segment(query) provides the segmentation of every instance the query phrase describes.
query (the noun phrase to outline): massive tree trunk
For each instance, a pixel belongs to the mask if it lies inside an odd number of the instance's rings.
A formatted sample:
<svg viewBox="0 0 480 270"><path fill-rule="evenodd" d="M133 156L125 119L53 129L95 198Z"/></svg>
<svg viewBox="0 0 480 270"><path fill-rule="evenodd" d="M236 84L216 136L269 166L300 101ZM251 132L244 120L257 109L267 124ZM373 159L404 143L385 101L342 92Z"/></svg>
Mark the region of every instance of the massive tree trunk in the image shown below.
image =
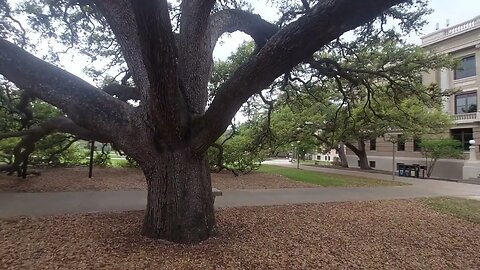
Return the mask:
<svg viewBox="0 0 480 270"><path fill-rule="evenodd" d="M348 168L348 161L346 157L345 148L345 146L342 142L339 147L337 149L340 160L340 163L341 167Z"/></svg>
<svg viewBox="0 0 480 270"><path fill-rule="evenodd" d="M359 159L359 166L361 169L370 170L371 168L369 164L369 163L366 152L365 143L363 140L359 140L358 143L358 147L355 147L353 144L349 143L344 144L355 153Z"/></svg>
<svg viewBox="0 0 480 270"><path fill-rule="evenodd" d="M198 156L194 156L187 150L178 150L174 152L167 152L160 154L158 158L141 164L143 170L147 180L148 188L147 205L143 227L143 234L148 237L165 239L170 241L186 243L191 242L196 242L207 239L214 231L215 224L213 206L214 201L211 188L211 182L208 162L205 154Z"/></svg>

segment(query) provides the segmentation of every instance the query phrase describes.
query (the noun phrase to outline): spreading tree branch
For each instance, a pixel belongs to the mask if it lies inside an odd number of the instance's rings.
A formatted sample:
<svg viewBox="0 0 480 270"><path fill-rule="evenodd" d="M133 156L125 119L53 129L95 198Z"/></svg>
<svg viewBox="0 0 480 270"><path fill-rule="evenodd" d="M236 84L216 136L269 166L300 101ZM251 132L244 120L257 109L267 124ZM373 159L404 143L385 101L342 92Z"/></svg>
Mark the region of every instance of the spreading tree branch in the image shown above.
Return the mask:
<svg viewBox="0 0 480 270"><path fill-rule="evenodd" d="M152 127L157 143L157 147L162 148L175 146L178 141L185 143L189 118L185 101L180 90L180 85L178 73L178 66L176 46L169 15L168 5L166 0L157 1L143 0L132 0L131 3L134 13L137 26L137 31L140 41L140 49L142 53L143 61L146 68L150 87L147 92L148 117L153 123Z"/></svg>
<svg viewBox="0 0 480 270"><path fill-rule="evenodd" d="M79 139L89 140L94 139L98 141L106 141L108 139L91 132L77 125L71 120L65 117L58 117L49 120L39 125L21 131L11 132L0 134L0 140L3 139L13 137L23 137L18 144L13 149L14 161L10 164L4 166L0 166L0 171L6 171L9 175L17 172L18 177L21 175L26 176L26 166L29 156L35 149L35 144L46 136L55 132L69 133L75 136L76 140ZM49 161L55 155L66 150L74 142L71 142L50 156ZM22 167L24 168L22 173Z"/></svg>
<svg viewBox="0 0 480 270"><path fill-rule="evenodd" d="M124 85L115 84L111 84L102 88L102 90L110 95L117 97L120 100L125 102L129 100L140 100L141 96L140 95L140 91L138 91L138 88Z"/></svg>
<svg viewBox="0 0 480 270"><path fill-rule="evenodd" d="M212 15L210 19L211 43L211 52L215 47L215 45L222 34L227 33L231 33L237 31L241 31L252 37L259 48L263 47L269 38L273 36L279 29L277 26L264 20L258 15L245 11L233 9L228 9L219 11Z"/></svg>
<svg viewBox="0 0 480 270"><path fill-rule="evenodd" d="M213 63L208 30L210 13L215 3L215 0L184 0L181 4L180 31L177 38L177 44L179 68L179 73L181 81L181 89L188 107L189 112L194 115L203 115L208 97L207 89L210 75Z"/></svg>
<svg viewBox="0 0 480 270"><path fill-rule="evenodd" d="M25 89L41 99L61 109L77 124L89 130L94 130L102 136L118 139L119 136L126 136L110 132L113 127L124 128L129 126L132 107L125 103L96 88L88 83L73 75L30 54L24 50L9 42L0 38L0 73L20 88Z"/></svg>
<svg viewBox="0 0 480 270"><path fill-rule="evenodd" d="M137 25L130 0L93 0L96 8L105 18L122 50L126 62L131 72L136 85L141 92L142 98L141 97L142 102L146 100L147 91L150 87L147 72L143 60L142 52L140 44L139 36L136 25Z"/></svg>
<svg viewBox="0 0 480 270"><path fill-rule="evenodd" d="M310 11L300 18L279 31L271 37L257 54L253 56L236 71L219 89L216 96L203 118L196 120L197 136L194 142L194 148L196 152L204 152L224 131L235 114L241 106L249 97L265 88L276 78L289 70L299 63L311 57L315 51L324 46L345 32L365 23L373 19L390 7L407 0L368 0L364 1L342 0L334 0L330 1L321 1L312 7Z"/></svg>
<svg viewBox="0 0 480 270"><path fill-rule="evenodd" d="M0 140L2 139L14 137L24 137L28 136L37 137L40 139L47 135L57 131L59 132L72 134L79 139L90 140L95 139L96 141L100 141L107 142L109 139L99 134L94 133L76 124L70 119L66 117L61 116L59 117L50 119L40 124L40 125L31 127L31 128L19 131L0 133Z"/></svg>

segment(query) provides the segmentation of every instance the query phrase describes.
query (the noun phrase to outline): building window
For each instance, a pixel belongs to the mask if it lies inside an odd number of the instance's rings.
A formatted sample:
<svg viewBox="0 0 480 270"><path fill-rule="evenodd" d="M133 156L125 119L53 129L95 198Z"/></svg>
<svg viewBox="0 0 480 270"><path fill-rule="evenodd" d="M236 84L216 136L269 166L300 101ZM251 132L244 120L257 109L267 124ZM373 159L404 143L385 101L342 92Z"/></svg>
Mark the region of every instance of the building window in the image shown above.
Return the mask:
<svg viewBox="0 0 480 270"><path fill-rule="evenodd" d="M360 167L360 160L357 160L357 166Z"/></svg>
<svg viewBox="0 0 480 270"><path fill-rule="evenodd" d="M462 146L465 151L468 151L470 146L469 141L473 139L473 132L472 128L465 128L463 129L453 129L451 130L451 134L452 138L457 140L461 142Z"/></svg>
<svg viewBox="0 0 480 270"><path fill-rule="evenodd" d="M376 149L376 139L372 139L371 141L370 139L370 149L371 151L375 151Z"/></svg>
<svg viewBox="0 0 480 270"><path fill-rule="evenodd" d="M476 74L475 56L474 55L470 55L462 58L457 68L455 69L454 74L454 79L456 80L469 77L475 76Z"/></svg>
<svg viewBox="0 0 480 270"><path fill-rule="evenodd" d="M375 168L376 164L376 162L374 161L369 161L369 165L371 168Z"/></svg>
<svg viewBox="0 0 480 270"><path fill-rule="evenodd" d="M398 135L397 150L398 151L405 151L405 138L404 140L403 135Z"/></svg>
<svg viewBox="0 0 480 270"><path fill-rule="evenodd" d="M469 92L471 93L467 93L456 95L455 98L455 114L461 114L475 112L477 111L477 93L475 92Z"/></svg>
<svg viewBox="0 0 480 270"><path fill-rule="evenodd" d="M419 138L414 138L413 143L413 151L417 152L420 151L421 151L421 145L420 147L421 139Z"/></svg>
<svg viewBox="0 0 480 270"><path fill-rule="evenodd" d="M321 156L319 155L317 155L317 160L321 160Z"/></svg>

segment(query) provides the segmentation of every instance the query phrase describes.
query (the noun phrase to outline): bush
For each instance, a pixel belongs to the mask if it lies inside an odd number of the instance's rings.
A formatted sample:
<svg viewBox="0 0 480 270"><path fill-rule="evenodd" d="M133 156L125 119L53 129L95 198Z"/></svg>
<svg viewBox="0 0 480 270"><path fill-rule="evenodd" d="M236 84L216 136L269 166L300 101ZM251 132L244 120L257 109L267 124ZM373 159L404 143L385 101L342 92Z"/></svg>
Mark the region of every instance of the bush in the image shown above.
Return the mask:
<svg viewBox="0 0 480 270"><path fill-rule="evenodd" d="M95 151L93 160L93 164L100 167L111 167L112 165L111 159L109 153L109 152L104 153Z"/></svg>
<svg viewBox="0 0 480 270"><path fill-rule="evenodd" d="M16 145L20 140L20 138L5 138L7 139L0 140L0 163L11 164L13 161L13 150Z"/></svg>
<svg viewBox="0 0 480 270"><path fill-rule="evenodd" d="M228 140L223 145L223 161L221 169L225 168L231 170L244 174L248 173L259 168L262 161L267 157L267 151L255 146L254 139L255 138L248 133L249 130L240 130L240 132ZM211 147L208 152L210 166L213 171L218 170L218 162L219 148Z"/></svg>
<svg viewBox="0 0 480 270"><path fill-rule="evenodd" d="M422 153L429 161L427 173L427 177L430 177L436 163L439 159L444 158L463 158L463 151L461 147L461 143L457 140L449 138L442 138L440 139L422 139L420 145Z"/></svg>
<svg viewBox="0 0 480 270"><path fill-rule="evenodd" d="M77 142L75 142L65 149L70 144L70 140L66 134L52 134L42 139L35 144L35 151L29 156L29 163L38 166L74 166L85 165L88 154Z"/></svg>

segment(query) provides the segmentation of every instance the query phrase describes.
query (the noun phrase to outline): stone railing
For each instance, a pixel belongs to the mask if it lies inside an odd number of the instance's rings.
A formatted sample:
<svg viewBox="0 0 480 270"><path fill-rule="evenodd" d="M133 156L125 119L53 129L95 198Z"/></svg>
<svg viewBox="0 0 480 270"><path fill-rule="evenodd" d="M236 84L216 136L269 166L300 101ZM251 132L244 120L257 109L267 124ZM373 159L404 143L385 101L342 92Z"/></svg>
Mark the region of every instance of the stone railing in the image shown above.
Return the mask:
<svg viewBox="0 0 480 270"><path fill-rule="evenodd" d="M474 122L480 120L479 113L480 112L471 112L473 113L457 114L453 115L453 116L455 123L456 123Z"/></svg>
<svg viewBox="0 0 480 270"><path fill-rule="evenodd" d="M422 45L425 46L456 35L472 30L476 28L480 28L480 16L477 17L459 24L443 29L439 30L427 35L422 37Z"/></svg>

